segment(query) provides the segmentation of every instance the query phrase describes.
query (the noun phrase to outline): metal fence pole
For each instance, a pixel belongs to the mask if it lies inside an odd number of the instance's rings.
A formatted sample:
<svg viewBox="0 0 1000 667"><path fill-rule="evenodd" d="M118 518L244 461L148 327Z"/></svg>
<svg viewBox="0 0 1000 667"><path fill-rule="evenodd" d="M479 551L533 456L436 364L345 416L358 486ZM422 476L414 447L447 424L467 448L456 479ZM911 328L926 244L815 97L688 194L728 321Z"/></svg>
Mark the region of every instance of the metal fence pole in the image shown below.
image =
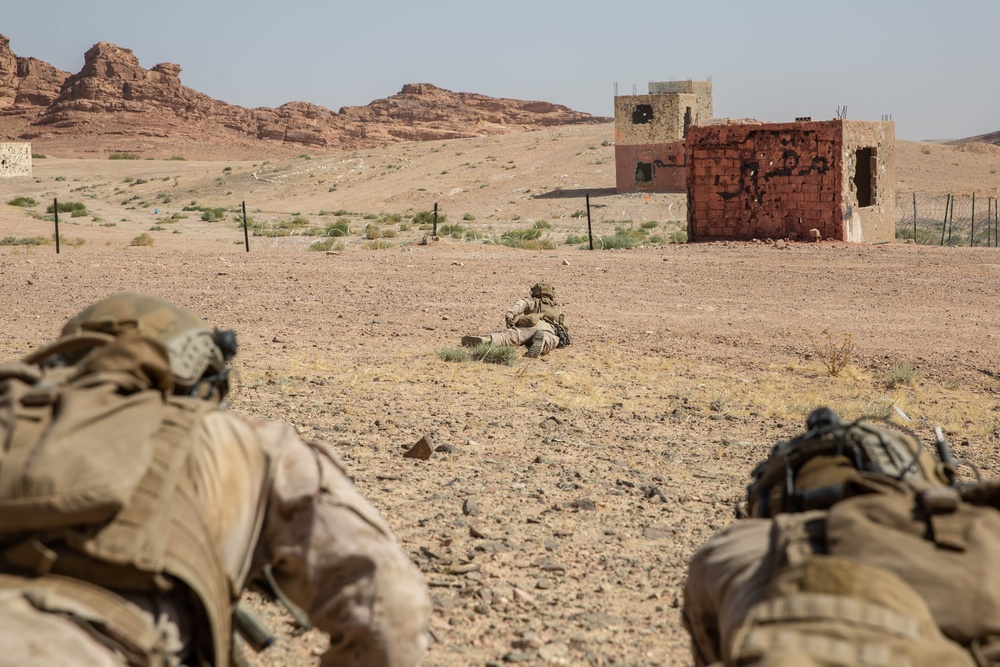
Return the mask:
<svg viewBox="0 0 1000 667"><path fill-rule="evenodd" d="M970 246L974 246L975 222L975 194L973 191L972 195L971 216L970 239Z"/></svg>
<svg viewBox="0 0 1000 667"><path fill-rule="evenodd" d="M947 227L948 219L948 212L949 204L951 200L951 194L947 194L945 209L942 229L941 240L940 245L944 246L945 235L945 231Z"/></svg>
<svg viewBox="0 0 1000 667"><path fill-rule="evenodd" d="M433 227L432 236L437 237L438 212L438 204L439 203L435 202L433 212Z"/></svg>
<svg viewBox="0 0 1000 667"><path fill-rule="evenodd" d="M245 201L243 201L242 206L243 224L245 240L245 246L246 252L250 252L248 229L248 223L247 218Z"/></svg>
<svg viewBox="0 0 1000 667"><path fill-rule="evenodd" d="M914 191L913 196L913 237L914 243L917 243L917 207L916 194Z"/></svg>
<svg viewBox="0 0 1000 667"><path fill-rule="evenodd" d="M591 210L590 205L589 194L587 192L585 202L586 200L586 206L588 225L588 230L589 248L591 251L594 249L592 233L591 218Z"/></svg>
<svg viewBox="0 0 1000 667"><path fill-rule="evenodd" d="M59 254L60 252L59 225L58 215L59 211L58 204L58 200L54 198L53 203L54 216L55 238L56 253Z"/></svg>

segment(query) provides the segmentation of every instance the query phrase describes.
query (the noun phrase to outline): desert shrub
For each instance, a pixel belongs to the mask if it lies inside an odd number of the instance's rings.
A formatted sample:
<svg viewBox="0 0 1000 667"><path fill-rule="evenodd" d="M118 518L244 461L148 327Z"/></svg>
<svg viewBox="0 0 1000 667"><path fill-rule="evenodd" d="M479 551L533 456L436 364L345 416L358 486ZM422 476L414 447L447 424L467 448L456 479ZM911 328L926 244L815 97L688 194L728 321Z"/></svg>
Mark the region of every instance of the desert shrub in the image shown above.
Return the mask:
<svg viewBox="0 0 1000 667"><path fill-rule="evenodd" d="M135 180L130 184L133 185L139 185L148 183L148 181L149 180L140 178Z"/></svg>
<svg viewBox="0 0 1000 667"><path fill-rule="evenodd" d="M42 245L46 243L46 239L43 237L24 237L18 238L11 236L0 238L0 246L7 246Z"/></svg>
<svg viewBox="0 0 1000 667"><path fill-rule="evenodd" d="M484 362L511 366L516 364L518 359L517 349L509 346L496 346L489 344L482 344L474 347L469 351L469 355L472 359Z"/></svg>
<svg viewBox="0 0 1000 667"><path fill-rule="evenodd" d="M647 230L655 228L660 225L659 221L654 220L650 221L646 221L640 224L641 228Z"/></svg>
<svg viewBox="0 0 1000 667"><path fill-rule="evenodd" d="M574 234L569 234L564 241L564 245L574 245L588 242L588 238L580 235Z"/></svg>
<svg viewBox="0 0 1000 667"><path fill-rule="evenodd" d="M36 200L30 197L21 196L8 200L7 204L11 206L22 207L29 207L37 205Z"/></svg>
<svg viewBox="0 0 1000 667"><path fill-rule="evenodd" d="M668 236L668 240L672 243L679 244L683 244L688 242L688 236L685 230L678 230L673 232Z"/></svg>
<svg viewBox="0 0 1000 667"><path fill-rule="evenodd" d="M433 225L434 221L434 215L433 211L420 211L412 216L411 221L419 226L426 225ZM439 212L437 218L437 222L439 226L444 225L447 219L446 215Z"/></svg>
<svg viewBox="0 0 1000 667"><path fill-rule="evenodd" d="M137 160L141 159L140 155L134 153L123 152L119 153L111 153L108 158L110 160Z"/></svg>
<svg viewBox="0 0 1000 667"><path fill-rule="evenodd" d="M365 247L370 250L382 250L392 248L394 244L390 241L382 239L371 240Z"/></svg>
<svg viewBox="0 0 1000 667"><path fill-rule="evenodd" d="M78 247L86 243L85 239L79 237L73 238L68 238L61 234L59 236L60 247L61 246ZM54 244L55 240L55 235L53 234L51 238L51 243Z"/></svg>
<svg viewBox="0 0 1000 667"><path fill-rule="evenodd" d="M46 154L32 152L31 157L34 159L44 159L48 157Z"/></svg>
<svg viewBox="0 0 1000 667"><path fill-rule="evenodd" d="M571 218L578 219L585 217L587 215L585 210L578 210L571 214Z"/></svg>
<svg viewBox="0 0 1000 667"><path fill-rule="evenodd" d="M449 236L460 239L467 229L459 224L445 224L439 226L438 231L439 235L445 236Z"/></svg>
<svg viewBox="0 0 1000 667"><path fill-rule="evenodd" d="M813 348L815 355L822 365L826 368L828 375L834 377L839 375L848 364L855 348L852 336L849 332L842 334L839 338L826 329L817 336L806 334Z"/></svg>
<svg viewBox="0 0 1000 667"><path fill-rule="evenodd" d="M511 230L501 235L500 239L500 243L509 247L533 250L550 250L555 248L554 244L547 238L543 238L543 232L541 228L535 226L525 229Z"/></svg>
<svg viewBox="0 0 1000 667"><path fill-rule="evenodd" d="M930 229L921 227L917 228L915 238L913 227L901 224L896 226L895 237L900 240L907 240L914 239L915 243L923 245L936 245L940 243L940 234L934 232Z"/></svg>
<svg viewBox="0 0 1000 667"><path fill-rule="evenodd" d="M537 229L551 229L551 224L545 220L541 219L543 220L538 220L534 222L534 227Z"/></svg>
<svg viewBox="0 0 1000 667"><path fill-rule="evenodd" d="M366 213L361 217L365 220L378 220L378 216L376 214L372 213Z"/></svg>
<svg viewBox="0 0 1000 667"><path fill-rule="evenodd" d="M340 251L344 250L345 246L344 242L332 237L326 237L312 242L309 246L309 251L328 251L332 250L336 251Z"/></svg>
<svg viewBox="0 0 1000 667"><path fill-rule="evenodd" d="M58 202L58 210L60 213L67 212L71 213L71 217L80 217L88 215L86 207L82 202ZM53 214L55 213L55 208L53 204L49 204L46 210L46 213Z"/></svg>
<svg viewBox="0 0 1000 667"><path fill-rule="evenodd" d="M213 222L223 220L224 220L226 216L225 208L219 208L206 208L202 209L201 221Z"/></svg>
<svg viewBox="0 0 1000 667"><path fill-rule="evenodd" d="M309 226L309 221L300 215L297 215L290 219L278 222L275 226L276 229L298 230Z"/></svg>
<svg viewBox="0 0 1000 667"><path fill-rule="evenodd" d="M371 223L366 225L364 233L364 238L370 240L379 239L383 236L381 228L376 224Z"/></svg>
<svg viewBox="0 0 1000 667"><path fill-rule="evenodd" d="M906 362L895 365L886 378L886 383L889 389L905 385L911 387L923 379L923 372Z"/></svg>
<svg viewBox="0 0 1000 667"><path fill-rule="evenodd" d="M171 156L168 160L175 161L186 161L186 158L183 156Z"/></svg>
<svg viewBox="0 0 1000 667"><path fill-rule="evenodd" d="M157 224L157 225L152 226L149 231L163 231L165 228Z"/></svg>
<svg viewBox="0 0 1000 667"><path fill-rule="evenodd" d="M345 218L328 225L325 229L324 235L335 237L344 236L348 236L351 234L350 227L350 222Z"/></svg>
<svg viewBox="0 0 1000 667"><path fill-rule="evenodd" d="M100 225L100 226L105 227L116 227L118 223L110 222L105 222Z"/></svg>
<svg viewBox="0 0 1000 667"><path fill-rule="evenodd" d="M153 246L155 241L152 236L145 232L133 238L130 243L131 246Z"/></svg>
<svg viewBox="0 0 1000 667"><path fill-rule="evenodd" d="M630 249L642 245L646 240L644 230L636 230L621 228L617 228L615 235L606 235L597 237L597 242L595 246L605 250L618 249Z"/></svg>
<svg viewBox="0 0 1000 667"><path fill-rule="evenodd" d="M347 216L352 215L350 212L344 209L339 209L332 212L331 215L338 216Z"/></svg>
<svg viewBox="0 0 1000 667"><path fill-rule="evenodd" d="M465 213L462 219L465 221L473 221L476 219L474 215L470 213Z"/></svg>
<svg viewBox="0 0 1000 667"><path fill-rule="evenodd" d="M655 244L662 244L666 243L666 239L660 235L654 235L649 238L649 242Z"/></svg>
<svg viewBox="0 0 1000 667"><path fill-rule="evenodd" d="M381 231L382 238L396 238L398 235L397 231L391 227L381 228Z"/></svg>
<svg viewBox="0 0 1000 667"><path fill-rule="evenodd" d="M391 214L384 214L380 219L380 224L399 224L402 220L402 216L396 212Z"/></svg>
<svg viewBox="0 0 1000 667"><path fill-rule="evenodd" d="M466 241L474 241L482 239L482 233L478 231L472 230L467 230L462 238Z"/></svg>
<svg viewBox="0 0 1000 667"><path fill-rule="evenodd" d="M398 227L399 231L404 232L411 231L412 227L411 223L407 221L402 221L398 223Z"/></svg>
<svg viewBox="0 0 1000 667"><path fill-rule="evenodd" d="M446 348L437 351L437 356L441 359L447 362L466 362L469 358L469 354L467 350L463 348Z"/></svg>

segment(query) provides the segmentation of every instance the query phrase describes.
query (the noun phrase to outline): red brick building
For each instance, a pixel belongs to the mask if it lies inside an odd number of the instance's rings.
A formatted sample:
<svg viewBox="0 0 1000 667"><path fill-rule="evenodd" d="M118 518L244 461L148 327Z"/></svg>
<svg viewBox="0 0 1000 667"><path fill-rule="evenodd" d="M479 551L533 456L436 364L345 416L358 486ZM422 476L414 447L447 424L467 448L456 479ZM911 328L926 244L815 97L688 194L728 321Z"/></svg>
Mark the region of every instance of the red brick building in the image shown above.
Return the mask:
<svg viewBox="0 0 1000 667"><path fill-rule="evenodd" d="M616 190L621 193L648 192L683 192L686 187L687 172L685 158L684 140L692 126L712 122L712 81L685 80L666 82L649 82L647 95L615 96L615 136Z"/></svg>
<svg viewBox="0 0 1000 667"><path fill-rule="evenodd" d="M691 126L687 135L685 154L688 201L688 238L693 241L720 239L810 238L810 230L817 229L822 238L856 242L892 241L895 237L895 181L894 122L833 120L829 121L764 124Z"/></svg>

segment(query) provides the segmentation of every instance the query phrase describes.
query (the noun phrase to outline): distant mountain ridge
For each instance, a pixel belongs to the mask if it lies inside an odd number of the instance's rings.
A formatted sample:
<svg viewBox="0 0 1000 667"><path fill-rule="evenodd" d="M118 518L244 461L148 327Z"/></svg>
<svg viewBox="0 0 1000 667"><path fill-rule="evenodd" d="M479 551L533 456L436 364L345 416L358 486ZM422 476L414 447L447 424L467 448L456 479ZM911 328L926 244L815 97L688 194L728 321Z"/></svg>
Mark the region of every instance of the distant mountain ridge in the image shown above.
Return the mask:
<svg viewBox="0 0 1000 667"><path fill-rule="evenodd" d="M131 50L101 41L86 52L84 67L74 75L36 59L16 56L10 49L9 39L0 34L0 141L33 141L33 149L81 155L126 151L153 158L189 152L205 157L259 154L261 150L356 149L405 141L437 140L503 134L559 125L602 123L610 120L546 102L496 98L470 93L455 93L427 83L408 84L397 94L362 106L343 107L337 112L308 102L291 102L275 108L246 108L222 102L181 84L179 65L165 62L144 70Z"/></svg>

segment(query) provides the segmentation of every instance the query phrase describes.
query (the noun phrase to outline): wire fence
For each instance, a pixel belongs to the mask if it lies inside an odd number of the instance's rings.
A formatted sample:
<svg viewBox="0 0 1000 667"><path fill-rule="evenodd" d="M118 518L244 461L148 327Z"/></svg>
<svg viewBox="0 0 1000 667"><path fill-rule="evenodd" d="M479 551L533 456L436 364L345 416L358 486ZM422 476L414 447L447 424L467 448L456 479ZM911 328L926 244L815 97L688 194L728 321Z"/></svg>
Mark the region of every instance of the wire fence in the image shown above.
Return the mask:
<svg viewBox="0 0 1000 667"><path fill-rule="evenodd" d="M916 243L926 245L979 246L1000 247L998 236L998 198L970 195L938 195L911 193L899 193L896 200L896 238L901 239L914 239Z"/></svg>

